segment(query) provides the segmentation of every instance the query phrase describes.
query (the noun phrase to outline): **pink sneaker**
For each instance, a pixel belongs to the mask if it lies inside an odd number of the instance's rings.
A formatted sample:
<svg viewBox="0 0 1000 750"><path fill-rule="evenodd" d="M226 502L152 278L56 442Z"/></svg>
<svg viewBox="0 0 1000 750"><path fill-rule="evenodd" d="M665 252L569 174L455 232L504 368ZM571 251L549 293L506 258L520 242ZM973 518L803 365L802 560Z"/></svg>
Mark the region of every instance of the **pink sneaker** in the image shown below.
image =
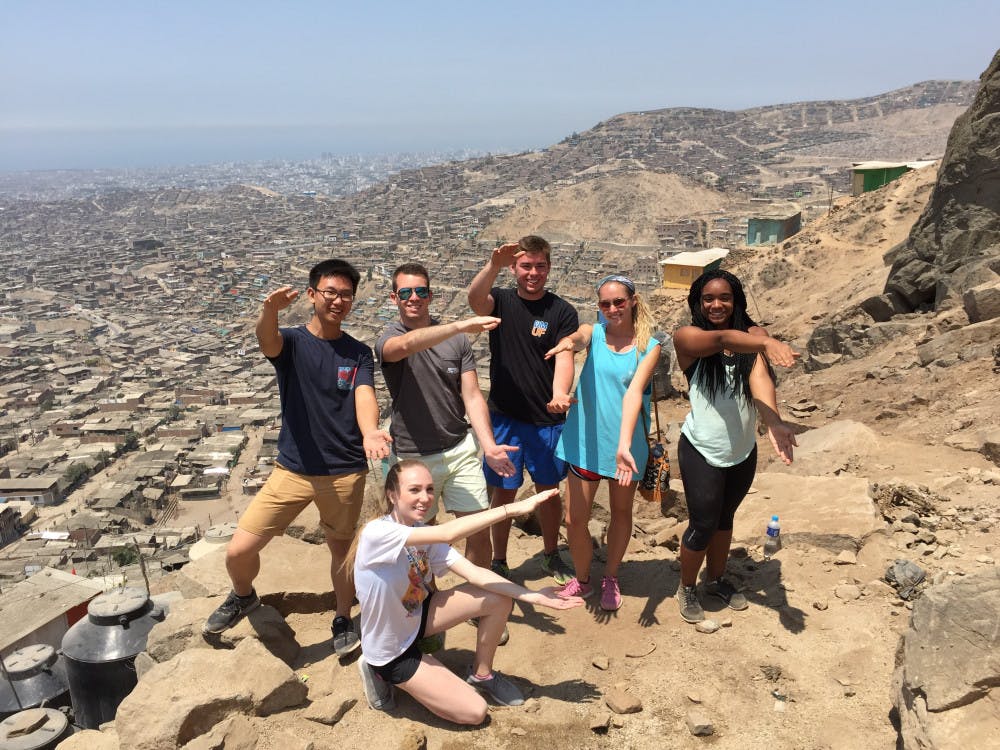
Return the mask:
<svg viewBox="0 0 1000 750"><path fill-rule="evenodd" d="M611 576L604 576L602 580L602 591L600 603L602 609L606 611L617 611L622 605L622 599L617 577Z"/></svg>
<svg viewBox="0 0 1000 750"><path fill-rule="evenodd" d="M556 590L555 595L564 599L576 596L584 598L590 597L595 592L591 582L581 583L576 577L572 577L562 588Z"/></svg>

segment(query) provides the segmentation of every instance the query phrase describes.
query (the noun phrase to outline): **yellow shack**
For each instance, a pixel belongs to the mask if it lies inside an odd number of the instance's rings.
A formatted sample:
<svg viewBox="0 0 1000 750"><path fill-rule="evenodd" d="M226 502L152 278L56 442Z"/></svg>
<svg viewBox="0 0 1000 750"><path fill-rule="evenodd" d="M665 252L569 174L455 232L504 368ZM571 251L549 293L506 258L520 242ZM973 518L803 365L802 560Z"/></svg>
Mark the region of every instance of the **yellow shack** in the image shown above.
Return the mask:
<svg viewBox="0 0 1000 750"><path fill-rule="evenodd" d="M724 258L728 256L730 250L722 248L710 248L705 250L680 252L660 262L664 288L688 289L694 281L706 270L718 268Z"/></svg>

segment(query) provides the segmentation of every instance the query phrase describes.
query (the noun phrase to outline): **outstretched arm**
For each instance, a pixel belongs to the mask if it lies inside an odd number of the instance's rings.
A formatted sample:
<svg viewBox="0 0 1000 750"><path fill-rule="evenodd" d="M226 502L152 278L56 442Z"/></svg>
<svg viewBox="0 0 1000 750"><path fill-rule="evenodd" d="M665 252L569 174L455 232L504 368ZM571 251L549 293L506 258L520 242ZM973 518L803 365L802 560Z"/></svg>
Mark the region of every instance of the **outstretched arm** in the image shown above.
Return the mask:
<svg viewBox="0 0 1000 750"><path fill-rule="evenodd" d="M786 344L771 337L759 335L759 330L753 334L732 329L706 330L693 326L683 326L676 331L673 339L674 347L678 357L678 366L682 371L687 369L695 360L713 355L724 350L739 353L763 353L772 364L788 367L792 366L801 355Z"/></svg>
<svg viewBox="0 0 1000 750"><path fill-rule="evenodd" d="M488 466L499 475L504 477L513 476L515 470L507 452L520 450L517 446L497 445L494 438L488 407L480 389L477 375L475 369L462 373L461 384L463 402L474 433L481 447Z"/></svg>
<svg viewBox="0 0 1000 750"><path fill-rule="evenodd" d="M381 349L381 358L383 362L397 362L413 354L430 348L456 335L463 333L478 333L492 330L500 324L500 318L486 316L477 316L446 324L432 325L411 330L406 333L386 339Z"/></svg>
<svg viewBox="0 0 1000 750"><path fill-rule="evenodd" d="M365 454L369 459L380 459L388 457L392 440L387 432L378 428L378 422L379 410L374 389L371 385L358 385L355 390L355 406L357 423L363 437L363 443Z"/></svg>
<svg viewBox="0 0 1000 750"><path fill-rule="evenodd" d="M592 337L593 326L589 324L583 324L574 333L564 337L551 349L545 355L545 359L555 358L555 367L553 375L553 397L546 406L548 411L552 413L565 413L577 400L570 395L575 372L574 353L588 348Z"/></svg>
<svg viewBox="0 0 1000 750"><path fill-rule="evenodd" d="M623 398L618 450L616 454L616 477L621 485L627 485L633 481L633 475L638 473L638 468L631 452L632 437L642 409L643 401L642 396L652 377L659 360L661 345L656 345L641 361ZM657 408L654 403L651 408Z"/></svg>
<svg viewBox="0 0 1000 750"><path fill-rule="evenodd" d="M299 295L298 291L289 286L284 286L270 293L264 300L256 325L255 333L262 352L266 357L273 359L279 355L283 347L283 339L278 326L278 315L279 311L289 306Z"/></svg>
<svg viewBox="0 0 1000 750"><path fill-rule="evenodd" d="M535 591L512 582L487 569L474 564L462 557L451 566L450 570L474 585L485 590L515 599L522 602L558 610L564 610L581 606L585 603L581 597L561 598L555 594L556 587L548 587Z"/></svg>
<svg viewBox="0 0 1000 750"><path fill-rule="evenodd" d="M593 329L593 325L589 324L583 324L574 333L564 337L551 349L545 355L545 359L549 359L557 355L562 352L577 352L585 350L589 347L592 336Z"/></svg>
<svg viewBox="0 0 1000 750"><path fill-rule="evenodd" d="M492 525L502 520L533 512L542 502L559 494L559 489L555 488L537 494L523 500L457 518L447 522L431 526L418 526L411 529L406 541L406 545L422 545L438 543L452 544Z"/></svg>
<svg viewBox="0 0 1000 750"><path fill-rule="evenodd" d="M513 265L515 258L524 253L517 243L506 243L492 250L490 257L486 264L474 278L468 289L468 301L471 308L477 315L490 315L494 309L494 300L490 292L498 275L503 268Z"/></svg>
<svg viewBox="0 0 1000 750"><path fill-rule="evenodd" d="M797 445L794 433L788 425L783 422L778 411L775 385L763 359L758 356L750 375L750 389L759 414L766 427L770 441L780 459L789 466L793 460L793 447Z"/></svg>

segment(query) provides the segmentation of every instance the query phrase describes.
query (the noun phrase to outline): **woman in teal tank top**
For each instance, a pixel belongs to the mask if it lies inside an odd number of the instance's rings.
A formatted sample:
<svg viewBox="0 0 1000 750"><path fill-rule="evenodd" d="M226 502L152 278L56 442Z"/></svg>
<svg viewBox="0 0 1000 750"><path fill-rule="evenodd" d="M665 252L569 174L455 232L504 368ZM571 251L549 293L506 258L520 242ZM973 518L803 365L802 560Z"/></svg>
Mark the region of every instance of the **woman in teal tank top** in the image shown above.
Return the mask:
<svg viewBox="0 0 1000 750"><path fill-rule="evenodd" d="M632 508L637 482L644 470L648 452L645 430L637 418L641 409L648 417L650 405L650 381L660 353L660 344L652 335L654 324L646 303L635 292L634 283L625 276L611 275L597 284L598 305L605 319L596 325L584 325L547 353L547 359L562 351L588 351L587 359L582 370L575 400L554 397L552 407L572 401L555 455L568 463L566 516L567 535L576 575L557 593L561 596L590 596L595 590L589 577L593 551L588 524L600 479L608 479L611 516L607 534L607 558L601 588L601 609L614 612L623 604L617 573L632 532ZM638 459L630 468L620 467L616 455L623 449ZM627 428L623 422L623 412L633 415Z"/></svg>

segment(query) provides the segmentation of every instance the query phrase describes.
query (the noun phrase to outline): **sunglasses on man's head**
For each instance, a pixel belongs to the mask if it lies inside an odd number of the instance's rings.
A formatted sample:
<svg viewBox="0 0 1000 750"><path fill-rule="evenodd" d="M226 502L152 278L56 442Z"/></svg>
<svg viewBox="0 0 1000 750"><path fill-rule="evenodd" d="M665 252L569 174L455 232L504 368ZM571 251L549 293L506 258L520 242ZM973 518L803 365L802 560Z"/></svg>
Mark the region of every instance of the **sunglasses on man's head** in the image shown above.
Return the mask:
<svg viewBox="0 0 1000 750"><path fill-rule="evenodd" d="M601 310L607 311L613 308L623 307L628 299L624 298L615 298L612 300L599 300L598 305Z"/></svg>
<svg viewBox="0 0 1000 750"><path fill-rule="evenodd" d="M396 290L396 294L400 300L405 301L409 300L411 296L415 293L418 298L425 299L429 297L430 291L429 287L425 286L419 286L417 287L406 287Z"/></svg>

